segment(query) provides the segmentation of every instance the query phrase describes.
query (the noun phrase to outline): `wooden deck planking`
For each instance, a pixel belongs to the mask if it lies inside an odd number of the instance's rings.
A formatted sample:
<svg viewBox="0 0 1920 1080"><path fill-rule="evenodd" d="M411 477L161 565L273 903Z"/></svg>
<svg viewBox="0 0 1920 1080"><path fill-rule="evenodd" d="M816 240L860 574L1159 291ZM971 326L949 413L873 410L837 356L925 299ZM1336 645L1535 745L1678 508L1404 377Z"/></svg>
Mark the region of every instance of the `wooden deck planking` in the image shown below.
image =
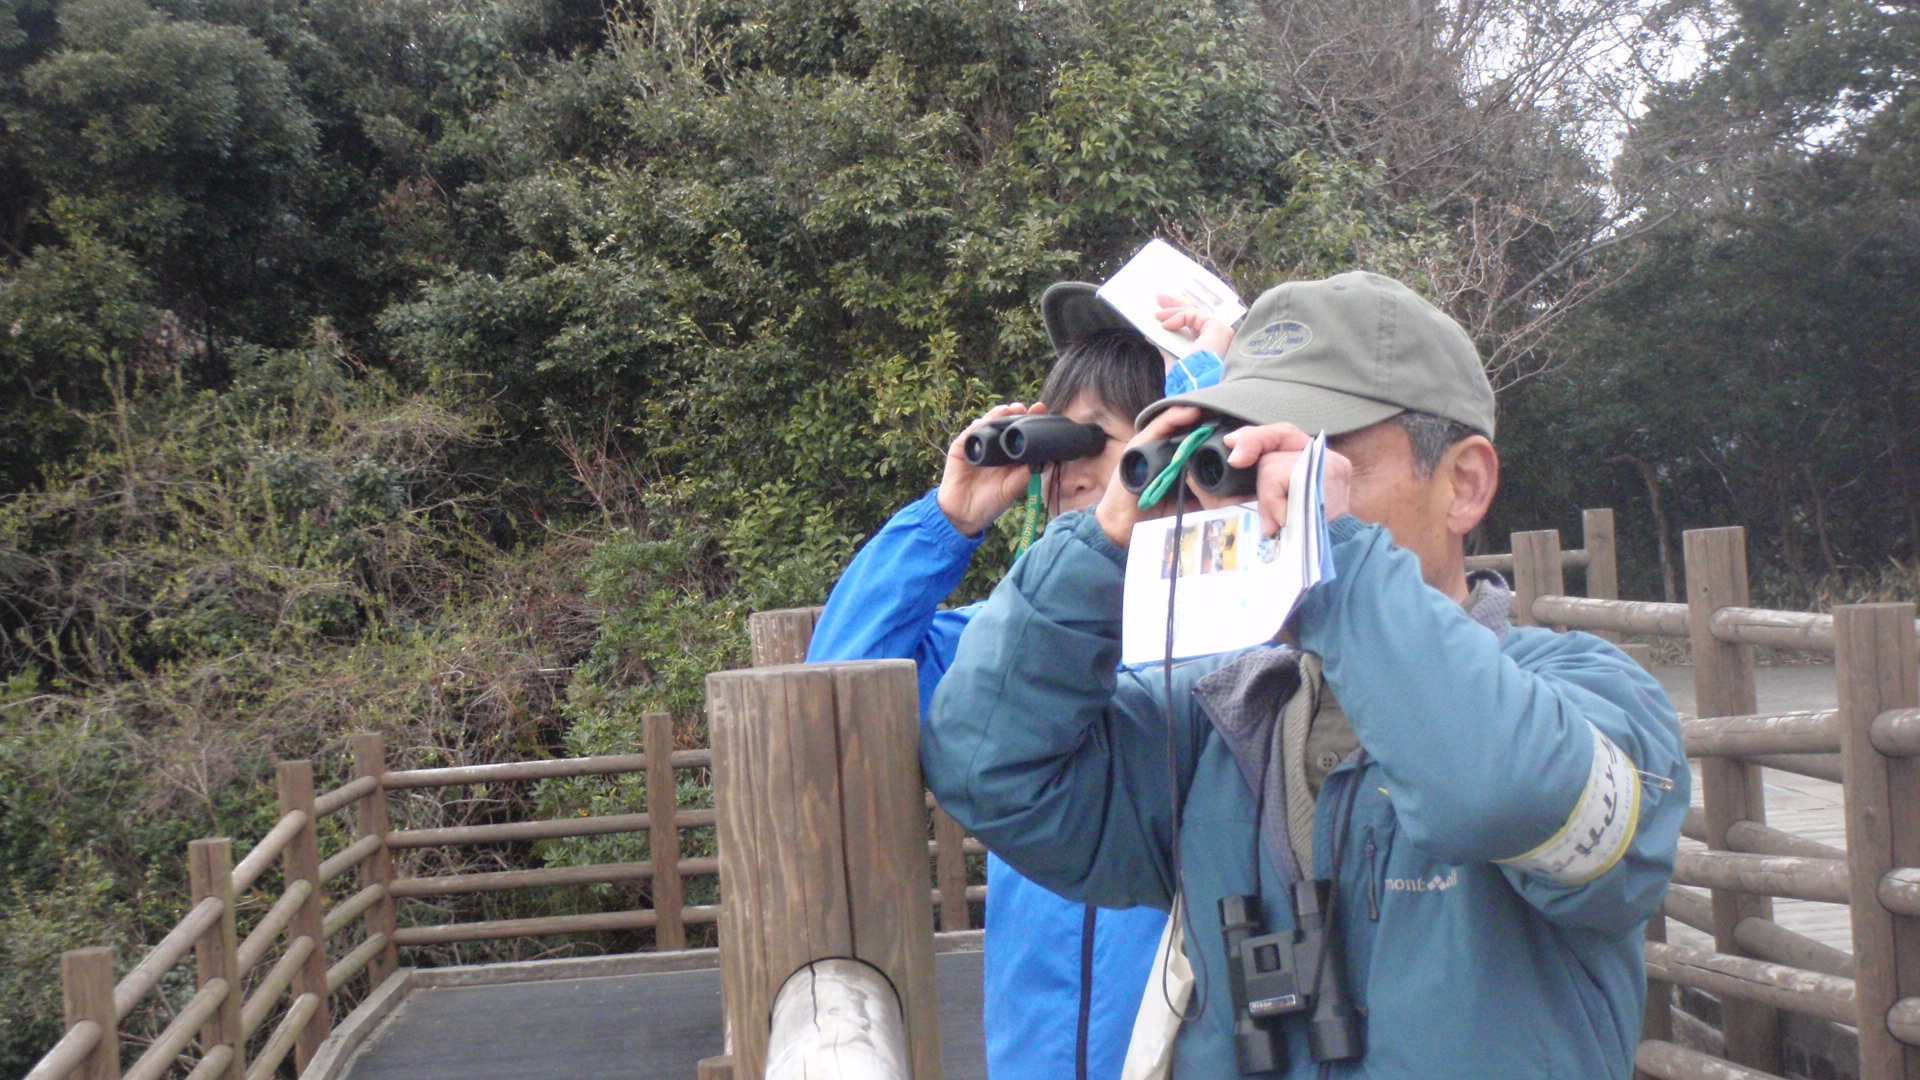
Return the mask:
<svg viewBox="0 0 1920 1080"><path fill-rule="evenodd" d="M351 1080L691 1080L701 1059L722 1053L722 1016L719 971L701 970L415 990L378 1028L345 1074ZM985 1064L981 1025L982 953L951 951L935 958L943 1040L942 1069L947 1080L985 1080Z"/></svg>

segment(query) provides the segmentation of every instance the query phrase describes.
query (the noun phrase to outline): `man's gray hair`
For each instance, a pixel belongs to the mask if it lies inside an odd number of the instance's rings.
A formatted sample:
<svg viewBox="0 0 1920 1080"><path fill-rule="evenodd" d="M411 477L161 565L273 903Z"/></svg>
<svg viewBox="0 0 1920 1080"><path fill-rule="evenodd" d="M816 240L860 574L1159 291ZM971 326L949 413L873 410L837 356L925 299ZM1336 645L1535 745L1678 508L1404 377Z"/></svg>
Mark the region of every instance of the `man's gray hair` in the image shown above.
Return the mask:
<svg viewBox="0 0 1920 1080"><path fill-rule="evenodd" d="M1407 410L1390 418L1407 432L1411 442L1413 462L1416 473L1422 480L1430 478L1450 447L1478 432L1468 425L1419 411Z"/></svg>

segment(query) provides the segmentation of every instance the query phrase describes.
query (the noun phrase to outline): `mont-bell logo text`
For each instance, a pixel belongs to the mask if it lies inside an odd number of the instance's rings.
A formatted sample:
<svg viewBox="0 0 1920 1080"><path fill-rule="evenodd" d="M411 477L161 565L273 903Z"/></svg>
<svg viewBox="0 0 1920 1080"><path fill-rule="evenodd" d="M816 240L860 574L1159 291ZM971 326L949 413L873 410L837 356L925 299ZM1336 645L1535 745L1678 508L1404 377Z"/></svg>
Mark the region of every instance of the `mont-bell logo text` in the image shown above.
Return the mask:
<svg viewBox="0 0 1920 1080"><path fill-rule="evenodd" d="M1312 329L1304 324L1290 319L1269 323L1253 334L1242 347L1246 354L1262 357L1277 357L1305 346L1312 340Z"/></svg>
<svg viewBox="0 0 1920 1080"><path fill-rule="evenodd" d="M1456 886L1459 881L1458 868L1453 868L1445 875L1436 875L1425 878L1386 878L1383 883L1386 892L1436 892L1448 890Z"/></svg>

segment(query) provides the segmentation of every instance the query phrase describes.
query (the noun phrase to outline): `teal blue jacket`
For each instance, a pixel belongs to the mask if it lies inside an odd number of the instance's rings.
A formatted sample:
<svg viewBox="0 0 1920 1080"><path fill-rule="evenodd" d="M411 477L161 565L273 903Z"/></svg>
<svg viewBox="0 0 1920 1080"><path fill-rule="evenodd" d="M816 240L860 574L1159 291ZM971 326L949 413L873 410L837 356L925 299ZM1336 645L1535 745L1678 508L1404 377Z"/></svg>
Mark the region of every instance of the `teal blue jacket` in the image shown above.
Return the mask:
<svg viewBox="0 0 1920 1080"><path fill-rule="evenodd" d="M1307 594L1295 622L1301 648L1316 654L1365 751L1335 768L1318 794L1314 874L1337 879L1349 985L1368 1015L1365 1059L1331 1069L1336 1077L1622 1080L1629 1076L1646 994L1641 929L1667 888L1690 784L1674 710L1657 683L1619 650L1594 636L1515 628L1500 636L1422 580L1418 561L1383 530L1343 516L1331 526L1338 576ZM934 700L921 751L928 782L950 812L1020 872L1061 894L1108 906L1172 904L1179 865L1191 920L1186 948L1199 982L1175 1051L1176 1078L1235 1077L1231 1010L1216 902L1225 895L1260 894L1269 931L1293 926L1283 873L1259 842L1256 798L1192 687L1237 653L1176 665L1169 716L1159 669L1117 670L1125 552L1107 539L1090 513L1061 517L1008 575L970 626ZM1318 1077L1300 1019L1286 1020L1292 1078ZM1337 806L1354 788L1340 867L1331 866ZM1182 830L1174 836L1174 800L1182 805Z"/></svg>

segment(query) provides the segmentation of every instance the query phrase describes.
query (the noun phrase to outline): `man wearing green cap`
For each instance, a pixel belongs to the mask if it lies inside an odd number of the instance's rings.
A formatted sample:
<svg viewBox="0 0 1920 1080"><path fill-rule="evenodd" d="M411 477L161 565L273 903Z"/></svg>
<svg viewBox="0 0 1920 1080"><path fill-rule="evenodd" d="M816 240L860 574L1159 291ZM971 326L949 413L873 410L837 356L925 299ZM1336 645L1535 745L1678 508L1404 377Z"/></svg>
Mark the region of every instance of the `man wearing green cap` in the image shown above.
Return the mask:
<svg viewBox="0 0 1920 1080"><path fill-rule="evenodd" d="M1646 992L1639 928L1657 908L1671 871L1690 784L1673 709L1657 684L1614 646L1591 636L1508 626L1505 583L1465 572L1464 539L1483 517L1497 487L1493 395L1470 339L1453 320L1397 282L1368 273L1279 286L1256 300L1226 355L1220 384L1158 402L1142 414L1137 444L1165 438L1212 418L1232 426L1233 464L1258 467L1258 501L1270 532L1284 516L1287 478L1313 432L1329 434L1324 490L1336 574L1308 592L1288 625L1289 644L1116 673L1127 540L1143 511L1116 478L1094 511L1058 518L976 615L933 702L921 752L929 783L946 808L1020 872L1064 895L1107 906L1182 907L1139 1015L1127 1075L1407 1078L1629 1077ZM1330 946L1285 993L1263 973L1304 930L1324 921ZM1221 917L1257 937L1232 964Z"/></svg>

